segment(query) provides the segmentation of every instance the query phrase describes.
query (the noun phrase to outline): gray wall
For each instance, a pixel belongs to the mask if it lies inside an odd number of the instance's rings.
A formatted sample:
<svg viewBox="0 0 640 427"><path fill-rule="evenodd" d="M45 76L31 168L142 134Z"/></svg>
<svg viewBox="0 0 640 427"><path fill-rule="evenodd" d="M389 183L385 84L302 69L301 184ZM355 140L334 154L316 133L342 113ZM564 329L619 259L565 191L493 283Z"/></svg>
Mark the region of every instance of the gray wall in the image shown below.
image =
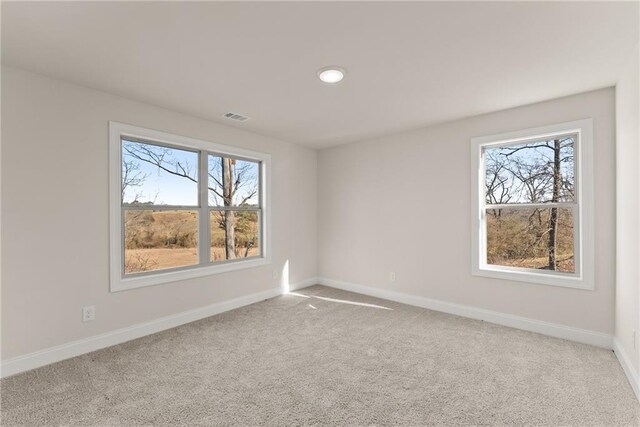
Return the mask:
<svg viewBox="0 0 640 427"><path fill-rule="evenodd" d="M640 77L638 64L639 58L637 53L630 59L616 87L616 145L617 163L616 167L617 177L617 253L616 304L616 339L626 353L637 372L640 367L640 362L637 342L640 337L636 336L636 348L633 344L633 330L637 334L640 329L639 311L640 307L640 193L640 122L639 118L640 112L638 96L640 92L639 81Z"/></svg>
<svg viewBox="0 0 640 427"><path fill-rule="evenodd" d="M299 146L88 89L14 69L2 67L2 360L192 309L278 287L279 280L272 277L273 270L281 271L285 262L289 259L291 283L316 276L316 151ZM109 294L108 159L108 120L117 121L272 154L272 265L196 279ZM81 323L81 307L96 305L96 321Z"/></svg>
<svg viewBox="0 0 640 427"><path fill-rule="evenodd" d="M456 303L606 333L614 333L615 176L614 139L614 90L610 88L443 124L419 130L320 151L318 158L319 275L332 279ZM470 216L471 212L470 139L477 136L489 135L581 119L594 118L596 280L595 291L580 290L477 277L471 277ZM389 282L390 271L397 272L397 282Z"/></svg>
<svg viewBox="0 0 640 427"><path fill-rule="evenodd" d="M475 117L415 131L315 152L299 146L3 66L2 81L3 126L2 131L2 356L4 360L31 352L279 286L271 274L289 261L292 284L317 275L344 281L607 333L614 332L615 216L614 89L606 89ZM108 271L108 120L118 121L272 154L272 265L237 272L109 294ZM586 118L594 118L596 225L596 291L589 291L471 277L470 210L471 201L469 139L474 137ZM619 313L620 337L629 343L629 329L638 325L637 287L627 287L635 301ZM79 310L86 305L96 305L96 321L82 324ZM389 282L389 271L397 272L397 282ZM629 166L627 173L637 177L637 167ZM617 297L622 307L627 296Z"/></svg>

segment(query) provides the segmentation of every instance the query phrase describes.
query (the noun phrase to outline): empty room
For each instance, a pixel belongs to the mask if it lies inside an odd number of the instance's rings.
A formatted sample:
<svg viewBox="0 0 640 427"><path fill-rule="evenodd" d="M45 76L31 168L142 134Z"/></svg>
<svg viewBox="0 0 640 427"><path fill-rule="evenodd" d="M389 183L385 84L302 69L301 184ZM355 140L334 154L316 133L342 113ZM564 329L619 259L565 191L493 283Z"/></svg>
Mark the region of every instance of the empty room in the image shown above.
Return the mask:
<svg viewBox="0 0 640 427"><path fill-rule="evenodd" d="M0 426L488 426L640 426L640 1L578 2L347 2L1 1L0 243Z"/></svg>

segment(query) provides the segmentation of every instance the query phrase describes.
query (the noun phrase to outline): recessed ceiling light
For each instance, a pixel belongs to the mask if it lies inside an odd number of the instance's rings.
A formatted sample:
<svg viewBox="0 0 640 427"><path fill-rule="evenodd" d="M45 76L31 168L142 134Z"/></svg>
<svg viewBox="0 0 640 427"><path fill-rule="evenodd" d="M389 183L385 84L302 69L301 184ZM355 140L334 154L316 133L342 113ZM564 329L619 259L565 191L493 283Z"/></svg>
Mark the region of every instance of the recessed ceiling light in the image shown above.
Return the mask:
<svg viewBox="0 0 640 427"><path fill-rule="evenodd" d="M343 79L346 74L346 70L344 68L333 66L328 66L330 67L325 67L318 70L317 74L320 80L325 83L334 84L339 82Z"/></svg>

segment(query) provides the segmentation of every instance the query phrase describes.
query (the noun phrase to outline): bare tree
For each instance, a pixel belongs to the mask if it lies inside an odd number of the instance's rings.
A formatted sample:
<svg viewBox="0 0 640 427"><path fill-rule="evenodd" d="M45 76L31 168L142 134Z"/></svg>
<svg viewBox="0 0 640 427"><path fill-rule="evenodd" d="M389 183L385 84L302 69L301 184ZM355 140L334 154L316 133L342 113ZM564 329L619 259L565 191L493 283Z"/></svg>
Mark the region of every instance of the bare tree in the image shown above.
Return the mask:
<svg viewBox="0 0 640 427"><path fill-rule="evenodd" d="M225 232L225 253L226 259L233 259L237 257L236 250L235 233L236 213L232 208L244 205L258 193L258 179L251 179L251 163L242 161L240 166L237 165L238 161L232 158L210 156L208 178L209 202L214 206L220 206L219 225ZM134 143L124 143L122 151L131 158L152 165L165 172L198 183L197 168L186 162L177 160L171 156L171 149L146 144Z"/></svg>
<svg viewBox="0 0 640 427"><path fill-rule="evenodd" d="M148 175L140 171L140 165L136 162L129 160L122 160L122 175L121 196L121 200L123 203L126 191L134 187L138 187L142 185L147 177ZM142 195L139 193L135 193L131 203L135 203Z"/></svg>
<svg viewBox="0 0 640 427"><path fill-rule="evenodd" d="M222 158L222 173L224 206L227 207L232 206L234 193L233 177L234 177L235 160L230 158ZM225 249L226 259L233 259L236 257L235 252L235 213L230 210L225 210L224 213L225 244Z"/></svg>
<svg viewBox="0 0 640 427"><path fill-rule="evenodd" d="M252 164L248 162L239 162L234 159L221 157L215 157L209 161L209 197L210 203L214 206L230 206L235 202L235 206L241 206L248 202L257 194L258 188L258 184L257 180L251 178L252 168ZM228 163L226 169L229 173L226 174L226 180L225 182L224 163Z"/></svg>
<svg viewBox="0 0 640 427"><path fill-rule="evenodd" d="M171 157L171 149L139 143L123 143L123 152L130 157L152 165L163 171L173 175L185 178L193 182L197 182L197 177L193 168L190 164L176 160Z"/></svg>
<svg viewBox="0 0 640 427"><path fill-rule="evenodd" d="M574 199L574 186L573 167L566 170L567 178L563 178L562 164L568 162L573 166L573 150L568 150L572 145L574 141L572 136L531 144L527 144L517 147L506 147L499 149L501 155L506 160L502 162L496 160L492 163L507 171L516 180L518 185L510 187L508 191L515 189L515 196L519 201L531 203L558 202ZM549 209L549 219L547 225L543 228L541 209L534 209L529 221L536 217L539 227L539 231L536 240L540 240L543 236L547 235L547 246L548 269L557 271L558 265L557 253L558 241L559 207L554 206ZM514 156L524 150L536 150L537 156ZM492 191L491 202L495 199L495 190L488 186L486 191ZM492 170L488 169L488 181Z"/></svg>
<svg viewBox="0 0 640 427"><path fill-rule="evenodd" d="M513 184L504 173L506 170L506 161L501 157L492 152L488 152L486 158L486 180L485 184L486 190L486 202L492 204L506 204L511 200L512 196L511 192ZM502 213L502 209L493 209L492 214L499 217Z"/></svg>
<svg viewBox="0 0 640 427"><path fill-rule="evenodd" d="M135 254L132 256L126 257L124 266L126 273L141 272L151 270L155 268L158 263L147 256L140 254Z"/></svg>
<svg viewBox="0 0 640 427"><path fill-rule="evenodd" d="M551 208L549 224L548 257L548 266L550 270L557 270L557 252L556 254L557 244L558 218L558 208L556 207ZM555 139L553 153L554 158L553 163L553 175L552 202L558 202L560 197L561 175L560 169L561 161L561 143L559 139Z"/></svg>
<svg viewBox="0 0 640 427"><path fill-rule="evenodd" d="M235 232L236 226L236 211L229 209L233 206L243 206L257 194L258 188L258 182L249 178L251 170L251 164L244 162L239 163L233 158L220 157L219 162L215 160L210 161L209 169L210 187L210 199L214 205L223 206L226 208L220 213L219 218L220 227L225 230L225 253L226 259L233 259L237 257Z"/></svg>

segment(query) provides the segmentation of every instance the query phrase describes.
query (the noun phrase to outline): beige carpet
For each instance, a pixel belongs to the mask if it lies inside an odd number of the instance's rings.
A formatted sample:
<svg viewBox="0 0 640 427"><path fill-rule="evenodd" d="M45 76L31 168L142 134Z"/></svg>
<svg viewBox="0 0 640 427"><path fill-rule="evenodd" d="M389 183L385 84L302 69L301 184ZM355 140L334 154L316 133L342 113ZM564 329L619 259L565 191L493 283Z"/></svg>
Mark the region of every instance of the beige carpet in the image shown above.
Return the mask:
<svg viewBox="0 0 640 427"><path fill-rule="evenodd" d="M2 380L2 425L124 425L414 425L639 425L640 407L613 353L607 350L319 286L306 289L83 356Z"/></svg>

